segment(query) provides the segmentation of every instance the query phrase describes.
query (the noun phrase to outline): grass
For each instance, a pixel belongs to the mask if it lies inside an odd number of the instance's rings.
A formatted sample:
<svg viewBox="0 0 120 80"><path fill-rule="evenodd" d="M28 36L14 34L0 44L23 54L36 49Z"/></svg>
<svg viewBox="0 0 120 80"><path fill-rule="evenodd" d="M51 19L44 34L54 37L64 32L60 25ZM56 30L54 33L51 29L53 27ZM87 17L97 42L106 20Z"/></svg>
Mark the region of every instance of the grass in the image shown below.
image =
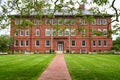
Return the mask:
<svg viewBox="0 0 120 80"><path fill-rule="evenodd" d="M51 62L55 55L53 54L41 54L39 55L4 55L0 56L0 80L37 80L40 75L46 68L50 62Z"/></svg>
<svg viewBox="0 0 120 80"><path fill-rule="evenodd" d="M120 55L81 55L75 54L73 55L69 54L65 54L65 57L68 68L71 76L73 80L120 80Z"/></svg>

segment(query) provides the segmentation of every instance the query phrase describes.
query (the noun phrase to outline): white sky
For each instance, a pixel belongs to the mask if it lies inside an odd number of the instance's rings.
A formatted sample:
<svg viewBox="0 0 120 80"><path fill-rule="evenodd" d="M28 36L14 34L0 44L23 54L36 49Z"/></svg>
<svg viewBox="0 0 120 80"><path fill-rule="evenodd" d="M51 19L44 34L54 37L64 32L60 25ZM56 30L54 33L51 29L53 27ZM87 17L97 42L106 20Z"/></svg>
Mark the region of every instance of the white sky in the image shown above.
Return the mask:
<svg viewBox="0 0 120 80"><path fill-rule="evenodd" d="M8 29L0 30L0 36L1 34L10 34L10 29L8 28ZM115 2L115 7L118 7L120 9L120 0L116 0L116 2ZM110 9L107 10L109 14L114 14L114 11ZM86 9L89 9L90 7L93 7L93 5L91 6L91 5L85 5L85 7ZM120 35L114 35L112 37L114 41L116 38L117 37L120 36ZM2 0L2 3L7 0ZM78 7L79 5L74 5ZM89 3L91 0L88 0ZM110 4L112 0L109 0L110 1ZM114 25L114 23L111 24ZM67 1L67 0L66 0ZM75 1L76 1L76 0ZM94 5L95 6L95 5ZM102 8L101 8L102 9ZM0 9L1 10L1 9ZM1 11L0 12L1 12ZM120 19L120 18L119 18Z"/></svg>

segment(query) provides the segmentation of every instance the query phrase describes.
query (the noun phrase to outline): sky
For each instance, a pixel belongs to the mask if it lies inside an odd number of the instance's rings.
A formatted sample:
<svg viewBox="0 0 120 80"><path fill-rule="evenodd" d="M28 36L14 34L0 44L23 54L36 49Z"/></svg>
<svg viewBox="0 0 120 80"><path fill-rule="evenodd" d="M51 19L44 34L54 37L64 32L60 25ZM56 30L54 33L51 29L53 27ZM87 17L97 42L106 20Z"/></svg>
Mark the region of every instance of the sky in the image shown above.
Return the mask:
<svg viewBox="0 0 120 80"><path fill-rule="evenodd" d="M9 36L10 32L10 28L2 30L0 30L0 35L4 34L8 34ZM120 10L120 0L116 0L115 5L116 8L117 6ZM114 11L108 8L107 10L109 14L114 14ZM92 5L85 5L85 8L88 9L91 7L96 6L94 5L90 6ZM113 40L117 39L115 38L119 36L120 36L120 34L118 35L112 35ZM2 0L1 2L3 3L3 2L7 0ZM109 0L111 4L111 2L113 0ZM114 23L110 24L112 25L116 24ZM88 0L89 3L91 0ZM75 5L78 6L80 5ZM0 11L1 13L1 8ZM64 0L66 1L68 0ZM102 8L101 7L101 9L102 9ZM119 19L120 19L120 18L119 17Z"/></svg>

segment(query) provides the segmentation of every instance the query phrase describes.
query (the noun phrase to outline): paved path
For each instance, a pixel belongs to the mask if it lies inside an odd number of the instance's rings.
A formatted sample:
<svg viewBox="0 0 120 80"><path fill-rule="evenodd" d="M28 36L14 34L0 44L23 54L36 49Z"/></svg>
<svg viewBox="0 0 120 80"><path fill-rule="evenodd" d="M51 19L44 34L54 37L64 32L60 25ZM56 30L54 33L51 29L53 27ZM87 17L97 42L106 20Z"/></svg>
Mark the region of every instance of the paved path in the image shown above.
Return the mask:
<svg viewBox="0 0 120 80"><path fill-rule="evenodd" d="M38 80L72 80L69 73L64 59L64 55L62 54L56 54L56 56L53 60L48 67L41 75Z"/></svg>

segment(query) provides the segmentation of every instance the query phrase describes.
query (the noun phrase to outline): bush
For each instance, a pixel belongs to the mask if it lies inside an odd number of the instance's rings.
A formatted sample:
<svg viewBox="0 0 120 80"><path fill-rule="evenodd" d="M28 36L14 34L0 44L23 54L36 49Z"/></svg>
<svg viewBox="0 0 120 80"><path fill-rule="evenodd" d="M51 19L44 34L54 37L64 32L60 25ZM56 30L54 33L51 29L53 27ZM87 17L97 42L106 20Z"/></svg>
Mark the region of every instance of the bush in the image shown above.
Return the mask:
<svg viewBox="0 0 120 80"><path fill-rule="evenodd" d="M97 52L97 54L114 54L114 51L105 51L103 52Z"/></svg>
<svg viewBox="0 0 120 80"><path fill-rule="evenodd" d="M70 50L66 50L66 53L71 53L71 51Z"/></svg>

